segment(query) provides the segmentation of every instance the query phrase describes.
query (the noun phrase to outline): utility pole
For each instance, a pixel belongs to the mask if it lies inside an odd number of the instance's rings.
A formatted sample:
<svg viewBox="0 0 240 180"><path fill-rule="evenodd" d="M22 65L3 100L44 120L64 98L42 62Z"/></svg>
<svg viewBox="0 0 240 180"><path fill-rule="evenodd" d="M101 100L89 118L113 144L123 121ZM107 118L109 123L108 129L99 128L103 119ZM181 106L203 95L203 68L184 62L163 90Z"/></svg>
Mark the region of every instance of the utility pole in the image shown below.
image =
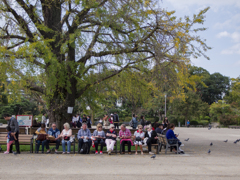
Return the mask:
<svg viewBox="0 0 240 180"><path fill-rule="evenodd" d="M165 94L165 118L166 116L166 100L167 94Z"/></svg>

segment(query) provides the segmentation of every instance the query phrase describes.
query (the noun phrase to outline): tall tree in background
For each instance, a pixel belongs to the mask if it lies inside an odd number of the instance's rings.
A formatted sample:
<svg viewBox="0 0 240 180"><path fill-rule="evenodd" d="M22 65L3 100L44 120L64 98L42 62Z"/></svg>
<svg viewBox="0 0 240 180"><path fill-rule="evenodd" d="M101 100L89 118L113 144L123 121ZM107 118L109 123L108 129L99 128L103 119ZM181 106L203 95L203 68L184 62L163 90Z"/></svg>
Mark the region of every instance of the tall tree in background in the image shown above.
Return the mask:
<svg viewBox="0 0 240 180"><path fill-rule="evenodd" d="M190 53L195 57L202 56L209 47L197 36L191 36L190 31L196 32L205 30L205 28L193 28L195 23L203 24L204 20L204 15L208 9L201 11L198 15L194 15L193 19L186 17L184 21L178 20L173 16L173 12L167 12L154 6L156 1L146 0L135 0L131 1L127 0L0 0L0 13L2 22L0 26L0 61L7 63L9 78L18 82L18 87L24 88L26 92L30 92L35 91L40 98L44 99L47 104L50 122L57 121L59 127L62 127L63 122L70 121L70 116L67 112L67 108L75 106L75 99L80 99L86 96L87 91L92 91L99 86L106 80L113 77L126 69L136 69L141 72L144 67L151 67L151 64L158 64L163 61L174 63L177 61L184 61L186 56ZM203 49L195 48L195 42L199 43Z"/></svg>

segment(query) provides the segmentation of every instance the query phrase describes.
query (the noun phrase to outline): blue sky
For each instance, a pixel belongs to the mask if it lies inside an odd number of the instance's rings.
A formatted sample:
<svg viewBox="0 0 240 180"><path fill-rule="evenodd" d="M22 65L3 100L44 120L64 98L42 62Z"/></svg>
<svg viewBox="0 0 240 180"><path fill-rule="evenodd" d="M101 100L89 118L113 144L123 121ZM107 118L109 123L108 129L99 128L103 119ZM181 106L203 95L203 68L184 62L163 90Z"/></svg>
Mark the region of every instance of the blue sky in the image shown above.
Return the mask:
<svg viewBox="0 0 240 180"><path fill-rule="evenodd" d="M240 76L240 0L162 0L159 6L170 11L174 10L176 11L175 15L178 17L183 17L186 15L192 17L193 14L197 14L201 10L209 6L210 10L206 14L206 21L204 27L209 28L204 32L200 33L200 36L205 39L207 39L207 45L213 48L205 54L211 58L208 60L203 57L196 59L191 59L193 65L202 67L206 69L211 73L218 72L222 74L231 78L235 78Z"/></svg>

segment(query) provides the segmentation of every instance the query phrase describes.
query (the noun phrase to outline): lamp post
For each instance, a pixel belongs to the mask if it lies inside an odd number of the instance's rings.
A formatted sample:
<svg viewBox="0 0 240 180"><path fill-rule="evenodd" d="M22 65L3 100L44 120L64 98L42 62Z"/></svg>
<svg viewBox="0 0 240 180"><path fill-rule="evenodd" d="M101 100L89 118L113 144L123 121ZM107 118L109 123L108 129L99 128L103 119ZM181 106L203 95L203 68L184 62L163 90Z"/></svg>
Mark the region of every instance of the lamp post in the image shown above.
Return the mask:
<svg viewBox="0 0 240 180"><path fill-rule="evenodd" d="M165 92L165 118L166 116L166 100L167 94Z"/></svg>

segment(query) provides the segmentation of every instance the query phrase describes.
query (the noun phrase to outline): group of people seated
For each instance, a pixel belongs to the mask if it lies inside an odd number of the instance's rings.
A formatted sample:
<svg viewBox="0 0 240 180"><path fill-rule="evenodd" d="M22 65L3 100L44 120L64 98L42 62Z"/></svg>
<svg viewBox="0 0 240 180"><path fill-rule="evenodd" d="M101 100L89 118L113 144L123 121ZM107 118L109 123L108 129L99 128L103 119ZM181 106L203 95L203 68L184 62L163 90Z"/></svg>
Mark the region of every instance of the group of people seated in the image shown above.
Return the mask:
<svg viewBox="0 0 240 180"><path fill-rule="evenodd" d="M131 130L127 129L125 124L121 124L119 133L118 135L113 124L111 124L109 128L105 132L101 123L98 124L96 129L92 134L88 128L87 123L82 123L82 128L78 132L77 136L78 140L79 152L83 153L84 149L83 146L88 148L87 152L90 153L90 146L95 147L95 154L103 154L103 147L106 146L108 154L110 155L114 149L114 146L119 136L121 148L122 149L121 154L125 154L125 145L129 146L128 147L128 154L131 154L131 147L135 145L135 154L138 154L138 145L141 151L141 155L143 155L143 146L148 146L148 154L154 154L151 150L152 144L156 144L158 140L158 134L165 134L170 143L171 142L177 141L179 145L179 149L173 149L175 153L185 153L180 148L181 143L173 131L176 125L172 124L168 124L165 130L162 124L157 124L154 129L151 124L147 125L144 130L142 125L138 125L136 130L132 137ZM69 154L71 150L71 143L73 142L74 136L72 135L72 131L69 124L65 122L63 131L61 133L57 128L56 123L52 123L52 127L47 131L43 123L39 129L35 132L38 136L36 140L36 151L38 154L40 145L42 145L42 153L44 153L44 146L46 146L47 154L51 152L49 148L49 143L56 143L55 153L57 153L61 142L62 144L63 154ZM65 145L67 145L67 153L66 150ZM100 146L100 151L98 150Z"/></svg>

